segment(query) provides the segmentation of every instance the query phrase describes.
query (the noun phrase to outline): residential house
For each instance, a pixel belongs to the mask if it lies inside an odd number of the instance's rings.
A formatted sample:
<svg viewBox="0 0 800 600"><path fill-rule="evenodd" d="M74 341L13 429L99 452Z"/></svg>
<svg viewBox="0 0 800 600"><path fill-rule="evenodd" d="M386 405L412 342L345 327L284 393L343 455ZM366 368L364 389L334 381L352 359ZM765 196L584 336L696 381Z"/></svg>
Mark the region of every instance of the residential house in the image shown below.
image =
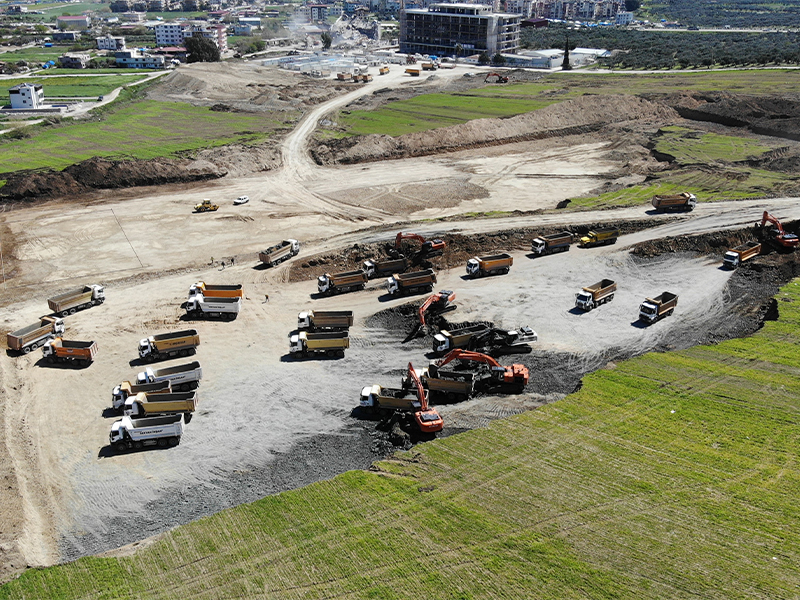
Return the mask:
<svg viewBox="0 0 800 600"><path fill-rule="evenodd" d="M21 83L9 89L9 95L12 109L37 109L44 107L44 96L42 84Z"/></svg>

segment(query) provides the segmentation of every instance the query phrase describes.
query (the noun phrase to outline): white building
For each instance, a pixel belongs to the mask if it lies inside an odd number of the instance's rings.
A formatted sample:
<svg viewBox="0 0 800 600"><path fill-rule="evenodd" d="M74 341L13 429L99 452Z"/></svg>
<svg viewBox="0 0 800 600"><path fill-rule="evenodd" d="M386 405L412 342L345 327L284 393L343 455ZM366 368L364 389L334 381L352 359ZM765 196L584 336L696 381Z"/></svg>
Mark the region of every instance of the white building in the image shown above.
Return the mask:
<svg viewBox="0 0 800 600"><path fill-rule="evenodd" d="M176 23L160 23L154 27L156 39L156 46L162 47L171 46L182 46L184 39L184 25Z"/></svg>
<svg viewBox="0 0 800 600"><path fill-rule="evenodd" d="M116 37L109 35L96 38L97 48L100 50L111 50L109 51L125 50L126 48L125 37Z"/></svg>
<svg viewBox="0 0 800 600"><path fill-rule="evenodd" d="M42 85L38 84L23 83L15 86L9 89L9 93L12 109L38 109L44 107L44 95Z"/></svg>
<svg viewBox="0 0 800 600"><path fill-rule="evenodd" d="M190 37L201 37L212 40L222 53L228 51L226 25L211 25L199 23L192 23L190 27L184 31L184 39Z"/></svg>
<svg viewBox="0 0 800 600"><path fill-rule="evenodd" d="M132 50L119 51L115 53L116 64L121 67L128 68L142 68L161 69L165 68L165 56L154 56L134 49Z"/></svg>
<svg viewBox="0 0 800 600"><path fill-rule="evenodd" d="M633 22L634 18L634 13L630 12L622 11L623 12L618 12L615 18L615 23L618 25L629 25Z"/></svg>

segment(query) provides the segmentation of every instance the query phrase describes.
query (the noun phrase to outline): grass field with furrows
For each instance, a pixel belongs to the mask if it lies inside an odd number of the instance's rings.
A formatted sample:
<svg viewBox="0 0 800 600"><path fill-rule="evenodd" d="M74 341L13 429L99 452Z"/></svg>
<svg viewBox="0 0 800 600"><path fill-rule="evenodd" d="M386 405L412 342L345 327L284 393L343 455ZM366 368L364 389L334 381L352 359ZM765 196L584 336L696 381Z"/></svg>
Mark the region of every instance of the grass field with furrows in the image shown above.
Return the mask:
<svg viewBox="0 0 800 600"><path fill-rule="evenodd" d="M669 353L650 353L585 377L581 391L539 409L493 423L488 427L422 445L376 464L374 472L354 472L219 513L174 530L133 556L121 558L88 558L46 569L32 569L0 589L0 598L218 598L255 597L287 600L329 598L361 599L604 598L794 598L800 588L800 538L795 534L800 514L800 426L800 281L794 280L778 293L780 317L751 337Z"/></svg>

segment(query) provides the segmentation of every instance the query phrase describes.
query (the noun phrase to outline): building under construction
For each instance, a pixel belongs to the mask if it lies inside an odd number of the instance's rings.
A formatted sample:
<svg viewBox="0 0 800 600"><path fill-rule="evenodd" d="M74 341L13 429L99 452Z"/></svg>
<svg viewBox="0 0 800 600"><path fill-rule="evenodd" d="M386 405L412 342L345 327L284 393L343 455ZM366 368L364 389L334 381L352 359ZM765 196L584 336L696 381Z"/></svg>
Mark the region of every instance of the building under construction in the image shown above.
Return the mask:
<svg viewBox="0 0 800 600"><path fill-rule="evenodd" d="M450 4L439 3L431 5L428 9L408 9L400 12L400 52L412 54L416 53L443 56L455 56L460 45L462 55L469 55L487 52L490 56L498 53L514 53L519 47L521 14L493 13L490 6L474 4Z"/></svg>

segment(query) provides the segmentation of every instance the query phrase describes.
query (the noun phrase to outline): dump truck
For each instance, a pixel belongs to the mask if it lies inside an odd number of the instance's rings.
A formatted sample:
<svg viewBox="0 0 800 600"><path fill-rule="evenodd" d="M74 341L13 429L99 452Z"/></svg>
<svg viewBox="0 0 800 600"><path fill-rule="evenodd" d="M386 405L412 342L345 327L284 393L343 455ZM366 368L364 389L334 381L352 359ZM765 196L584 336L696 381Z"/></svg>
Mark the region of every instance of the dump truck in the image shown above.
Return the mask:
<svg viewBox="0 0 800 600"><path fill-rule="evenodd" d="M179 331L159 334L145 338L140 340L138 350L140 358L145 361L152 361L181 356L183 357L195 352L200 343L198 332L194 329Z"/></svg>
<svg viewBox="0 0 800 600"><path fill-rule="evenodd" d="M294 358L298 358L316 354L322 354L332 357L344 357L346 348L349 348L349 339L347 331L335 332L324 332L312 333L303 331L290 337L290 353Z"/></svg>
<svg viewBox="0 0 800 600"><path fill-rule="evenodd" d="M755 241L751 241L728 250L724 255L722 267L734 269L744 262L756 256L760 255L762 248L762 244Z"/></svg>
<svg viewBox="0 0 800 600"><path fill-rule="evenodd" d="M122 409L128 397L135 396L139 393L145 393L151 395L172 393L172 388L169 380L165 380L154 383L149 383L138 385L126 380L119 385L114 387L112 391L112 407L116 410Z"/></svg>
<svg viewBox="0 0 800 600"><path fill-rule="evenodd" d="M88 285L62 293L47 300L50 310L54 313L60 314L63 317L73 314L78 310L101 304L105 301L104 286L94 284Z"/></svg>
<svg viewBox="0 0 800 600"><path fill-rule="evenodd" d="M692 211L698 202L695 195L684 191L683 193L670 195L656 195L652 198L651 205L658 211L664 212L673 211Z"/></svg>
<svg viewBox="0 0 800 600"><path fill-rule="evenodd" d="M472 372L462 371L445 371L433 363L420 373L420 379L424 388L428 389L432 397L441 400L445 399L449 401L460 401L468 399L475 392L476 374Z"/></svg>
<svg viewBox="0 0 800 600"><path fill-rule="evenodd" d="M405 71L406 74L408 74L413 77L417 77L420 76L421 70L412 68L407 68Z"/></svg>
<svg viewBox="0 0 800 600"><path fill-rule="evenodd" d="M418 398L416 391L407 387L397 388L389 388L377 385L366 386L361 389L360 404L361 409L368 414L379 415L383 416L396 410L407 412L414 412L421 409L421 403Z"/></svg>
<svg viewBox="0 0 800 600"><path fill-rule="evenodd" d="M205 199L200 203L199 203L194 206L194 212L197 213L211 212L219 209L219 205L215 204L209 199Z"/></svg>
<svg viewBox="0 0 800 600"><path fill-rule="evenodd" d="M368 279L366 274L361 270L356 270L347 272L337 273L332 275L328 273L318 277L318 292L323 295L332 295L357 290L363 290L367 283Z"/></svg>
<svg viewBox="0 0 800 600"><path fill-rule="evenodd" d="M425 269L425 270L402 274L396 273L392 277L388 278L385 284L387 290L390 295L396 295L400 296L417 293L427 293L431 292L437 280L435 272L431 269Z"/></svg>
<svg viewBox="0 0 800 600"><path fill-rule="evenodd" d="M531 251L538 256L542 256L560 252L569 251L573 238L571 232L565 231L566 232L537 237L532 240Z"/></svg>
<svg viewBox="0 0 800 600"><path fill-rule="evenodd" d="M615 244L620 234L618 229L614 228L607 228L589 232L586 236L581 237L578 246L585 248L613 244Z"/></svg>
<svg viewBox="0 0 800 600"><path fill-rule="evenodd" d="M366 274L369 279L388 274L399 273L403 272L411 266L410 260L404 257L394 259L389 259L380 261L376 260L368 260L363 263L362 269Z"/></svg>
<svg viewBox="0 0 800 600"><path fill-rule="evenodd" d="M384 75L389 73L389 67L387 66L382 66L380 67L379 68L379 75Z"/></svg>
<svg viewBox="0 0 800 600"><path fill-rule="evenodd" d="M432 349L437 356L441 356L456 348L467 348L472 338L489 330L490 326L486 324L478 324L451 331L443 330L433 336Z"/></svg>
<svg viewBox="0 0 800 600"><path fill-rule="evenodd" d="M157 446L162 447L175 446L179 443L184 431L184 420L182 414L157 417L136 419L126 416L112 424L109 436L109 444L115 451L122 452L131 449L140 449L146 446Z"/></svg>
<svg viewBox="0 0 800 600"><path fill-rule="evenodd" d="M499 274L507 274L513 264L513 257L507 253L500 253L502 254L491 255L469 259L466 266L466 272L469 277L475 278Z"/></svg>
<svg viewBox="0 0 800 600"><path fill-rule="evenodd" d="M354 320L353 311L306 311L298 313L298 330L307 330L312 332L320 330L346 330L353 325Z"/></svg>
<svg viewBox="0 0 800 600"><path fill-rule="evenodd" d="M576 294L575 306L585 311L589 311L600 305L611 301L617 288L616 283L612 280L606 278L601 281L586 287Z"/></svg>
<svg viewBox="0 0 800 600"><path fill-rule="evenodd" d="M423 71L434 71L438 69L438 65L434 62L422 62L421 65Z"/></svg>
<svg viewBox="0 0 800 600"><path fill-rule="evenodd" d="M202 281L194 284L189 288L189 298L199 293L207 297L221 298L222 297L243 297L243 288L242 284L230 285L209 285Z"/></svg>
<svg viewBox="0 0 800 600"><path fill-rule="evenodd" d="M124 415L135 418L151 417L172 414L183 414L187 424L191 419L191 413L195 412L198 402L198 393L194 391L186 392L158 394L149 395L143 392L127 398L124 407Z"/></svg>
<svg viewBox="0 0 800 600"><path fill-rule="evenodd" d="M264 264L271 267L284 261L298 254L300 250L300 245L299 241L292 239L284 240L280 243L270 247L259 253L259 260Z"/></svg>
<svg viewBox="0 0 800 600"><path fill-rule="evenodd" d="M136 384L140 385L148 383L156 383L164 381L169 381L173 390L187 391L192 390L197 388L202 377L202 370L198 361L185 364L156 370L149 367L137 375Z"/></svg>
<svg viewBox="0 0 800 600"><path fill-rule="evenodd" d="M23 328L7 334L7 345L9 349L27 354L54 338L63 335L65 331L65 327L63 319L57 317L43 316L35 323Z"/></svg>
<svg viewBox="0 0 800 600"><path fill-rule="evenodd" d="M678 301L678 295L666 291L654 298L648 298L641 304L639 314L639 320L646 322L651 324L662 318L672 314Z"/></svg>
<svg viewBox="0 0 800 600"><path fill-rule="evenodd" d="M83 341L65 340L59 336L46 342L42 347L43 355L47 362L52 364L59 363L76 364L80 366L87 366L93 361L97 353L98 347L96 342L92 341Z"/></svg>
<svg viewBox="0 0 800 600"><path fill-rule="evenodd" d="M199 293L190 298L186 303L186 312L190 317L197 318L220 318L226 320L234 320L238 315L241 309L242 303L242 297L228 298L206 297Z"/></svg>

